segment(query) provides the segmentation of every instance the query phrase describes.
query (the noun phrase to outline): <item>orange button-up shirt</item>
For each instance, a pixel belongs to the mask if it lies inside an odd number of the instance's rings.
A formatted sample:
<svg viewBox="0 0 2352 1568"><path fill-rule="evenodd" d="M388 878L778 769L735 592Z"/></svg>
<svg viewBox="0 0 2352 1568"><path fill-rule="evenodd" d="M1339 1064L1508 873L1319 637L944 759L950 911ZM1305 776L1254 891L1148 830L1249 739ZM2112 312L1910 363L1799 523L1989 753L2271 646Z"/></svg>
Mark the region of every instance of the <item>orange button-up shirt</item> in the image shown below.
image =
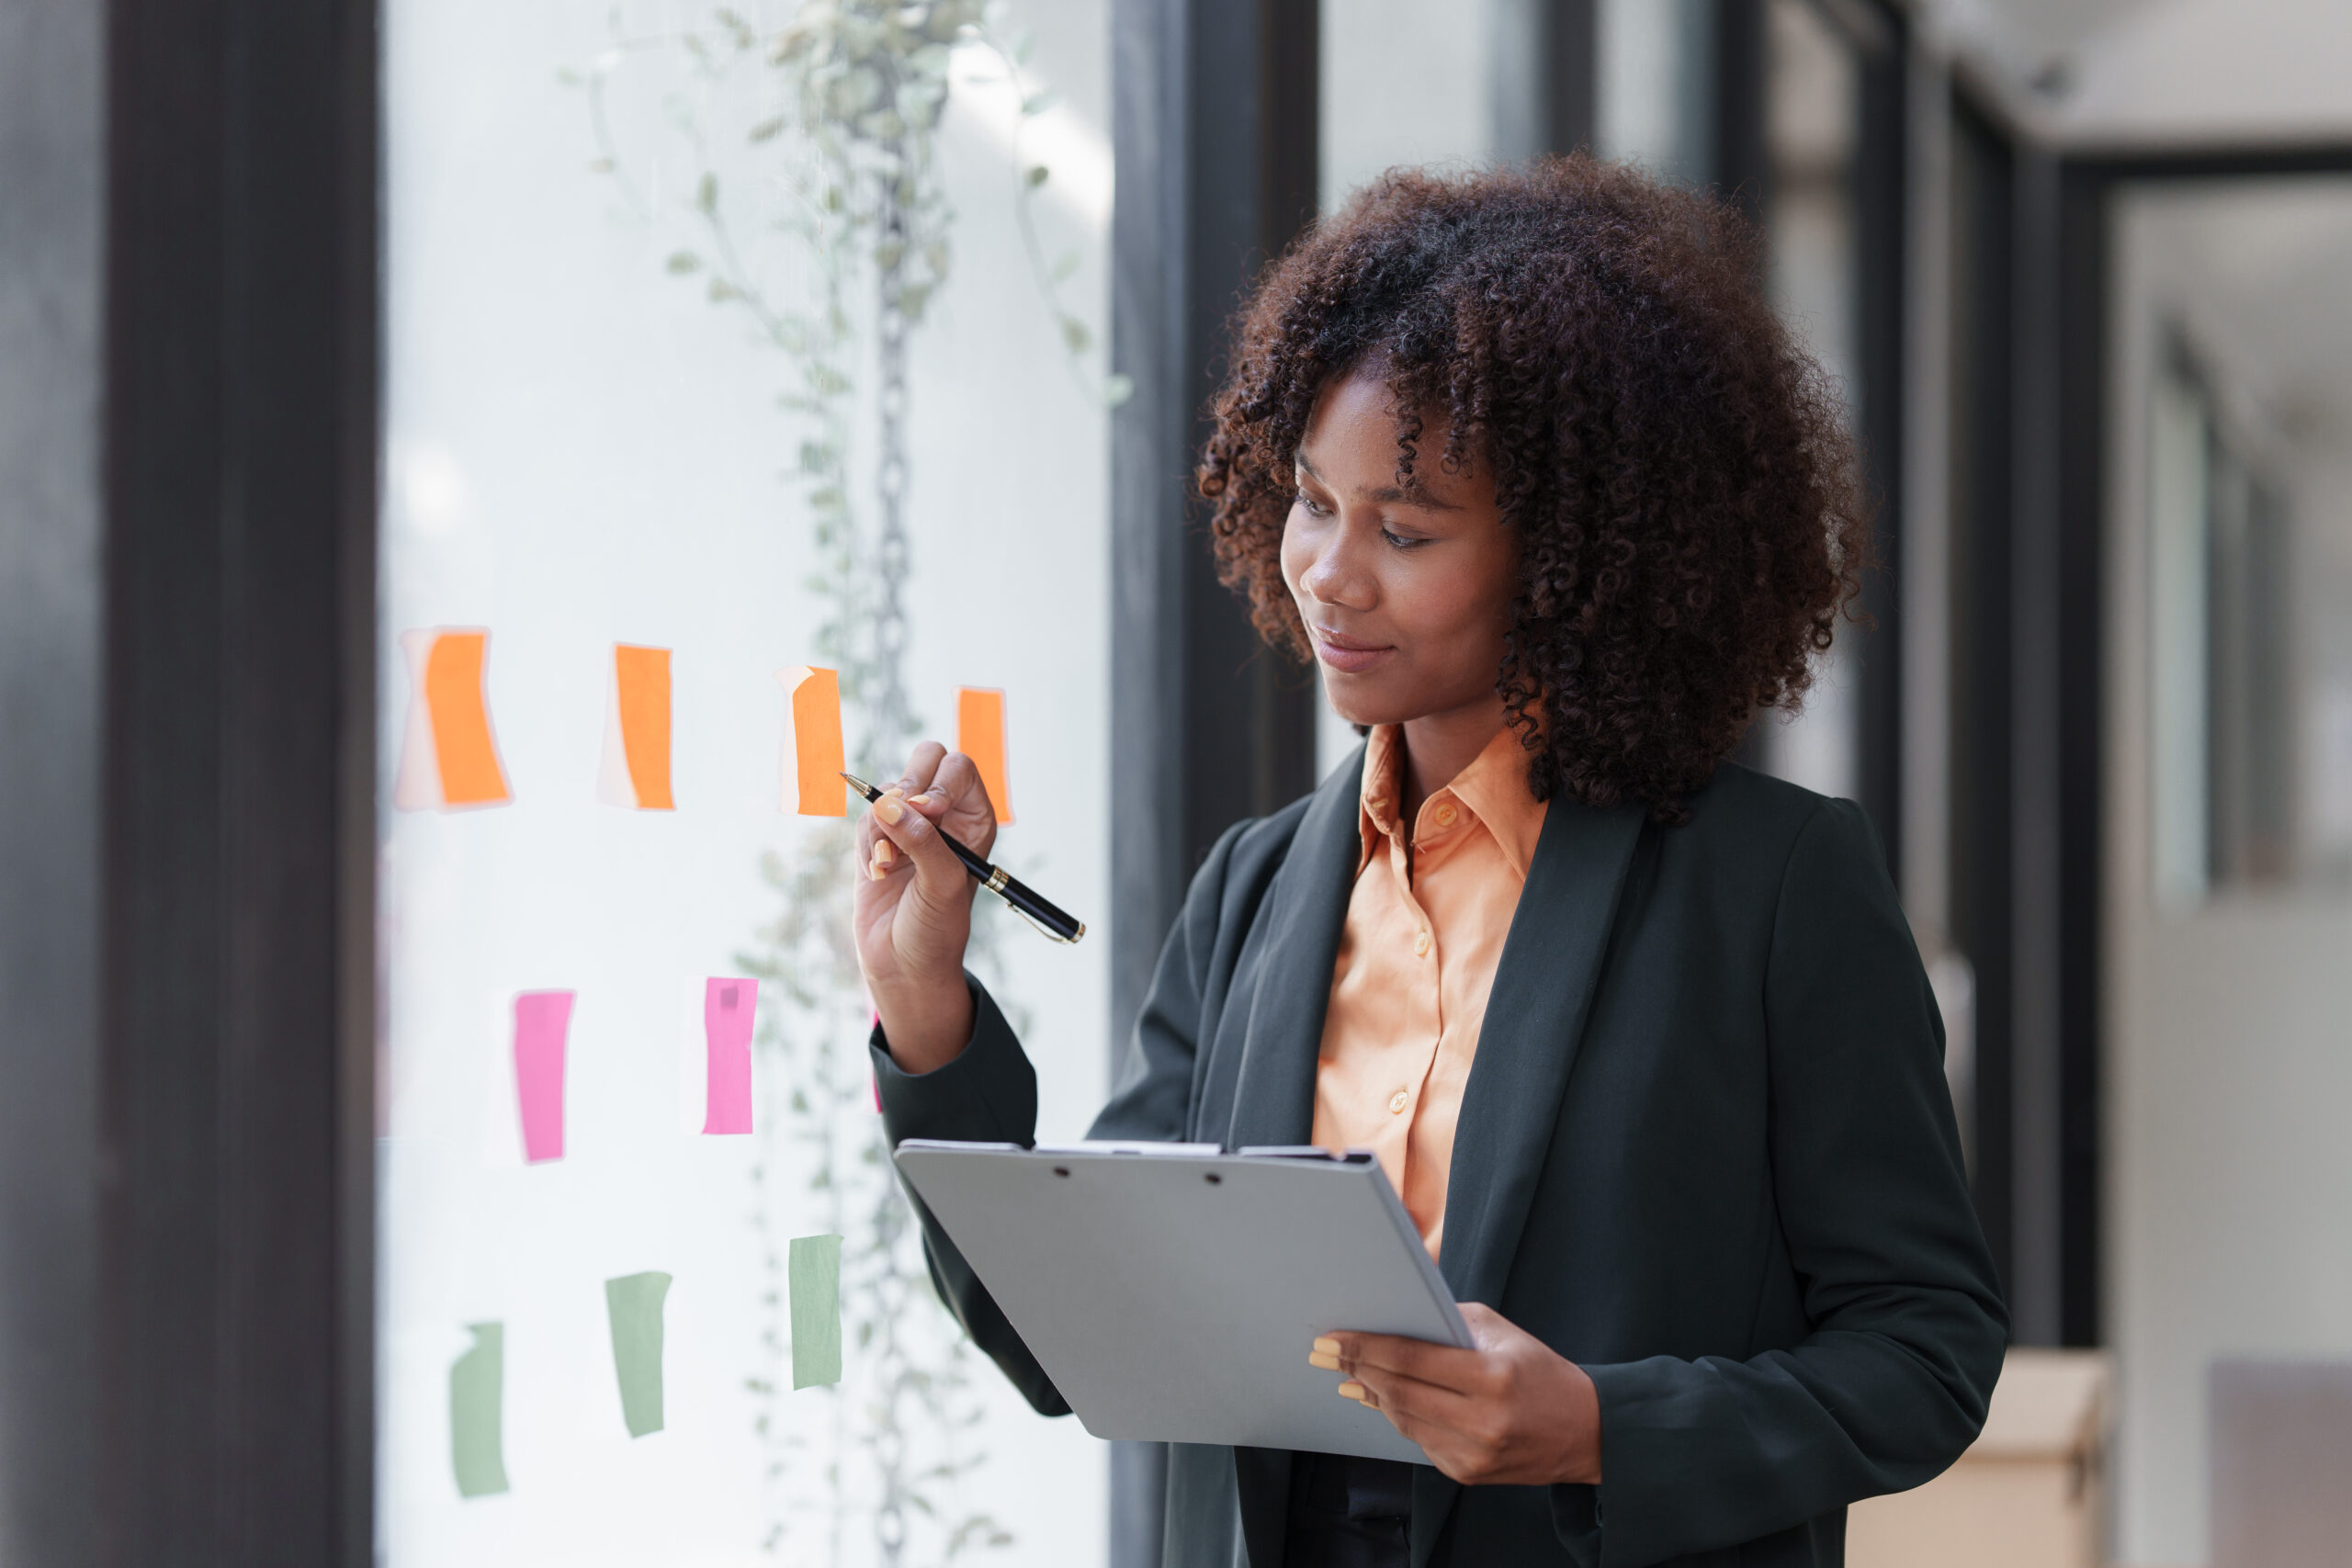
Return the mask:
<svg viewBox="0 0 2352 1568"><path fill-rule="evenodd" d="M1312 1141L1329 1149L1373 1149L1434 1258L1439 1253L1455 1126L1496 970L1546 814L1526 787L1527 753L1507 726L1453 781L1427 796L1408 837L1400 818L1405 757L1398 728L1374 727L1364 757L1360 809L1363 851L1340 941L1319 1055Z"/></svg>

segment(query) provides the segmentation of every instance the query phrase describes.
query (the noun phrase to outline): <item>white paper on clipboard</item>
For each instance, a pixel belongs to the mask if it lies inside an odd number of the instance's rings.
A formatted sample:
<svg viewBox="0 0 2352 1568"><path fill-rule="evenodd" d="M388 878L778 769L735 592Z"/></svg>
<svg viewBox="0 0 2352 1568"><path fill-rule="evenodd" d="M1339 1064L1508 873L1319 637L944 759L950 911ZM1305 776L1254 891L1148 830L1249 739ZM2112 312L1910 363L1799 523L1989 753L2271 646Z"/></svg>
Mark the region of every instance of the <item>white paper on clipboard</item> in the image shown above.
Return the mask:
<svg viewBox="0 0 2352 1568"><path fill-rule="evenodd" d="M1448 1289L1384 1173L1370 1156L1332 1157L1318 1150L1223 1152L1205 1145L1094 1144L1037 1146L906 1140L895 1161L1088 1430L1098 1438L1264 1447L1428 1462L1379 1413L1336 1394L1339 1375L1308 1365L1312 1339L1335 1328L1400 1335L1467 1348L1473 1341Z"/></svg>

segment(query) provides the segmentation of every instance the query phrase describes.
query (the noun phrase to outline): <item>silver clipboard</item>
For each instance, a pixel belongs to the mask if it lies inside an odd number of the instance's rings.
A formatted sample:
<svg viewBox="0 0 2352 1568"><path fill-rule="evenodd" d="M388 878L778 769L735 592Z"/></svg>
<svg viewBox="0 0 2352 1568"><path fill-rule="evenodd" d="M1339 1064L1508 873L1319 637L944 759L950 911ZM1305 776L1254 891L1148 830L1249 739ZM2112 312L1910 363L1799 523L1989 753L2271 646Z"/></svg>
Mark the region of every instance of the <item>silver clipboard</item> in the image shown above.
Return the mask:
<svg viewBox="0 0 2352 1568"><path fill-rule="evenodd" d="M1262 1447L1428 1462L1379 1413L1336 1394L1340 1376L1307 1364L1313 1337L1334 1329L1397 1334L1467 1348L1473 1342L1451 1293L1385 1175L1369 1154L1338 1157L1317 1149L1222 1152L1214 1145L1093 1144L1037 1146L906 1140L895 1161L1088 1430L1098 1438Z"/></svg>

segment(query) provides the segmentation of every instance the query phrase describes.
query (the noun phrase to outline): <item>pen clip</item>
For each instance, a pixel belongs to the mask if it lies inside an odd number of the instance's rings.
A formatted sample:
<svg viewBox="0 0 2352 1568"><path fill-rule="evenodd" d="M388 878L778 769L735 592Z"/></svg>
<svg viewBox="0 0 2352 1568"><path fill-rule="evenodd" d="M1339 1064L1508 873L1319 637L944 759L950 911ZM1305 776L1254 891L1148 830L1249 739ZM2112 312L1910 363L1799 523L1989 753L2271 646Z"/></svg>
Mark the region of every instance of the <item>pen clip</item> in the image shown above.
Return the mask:
<svg viewBox="0 0 2352 1568"><path fill-rule="evenodd" d="M1065 937L1045 925L1027 911L1009 899L1004 899L1005 906L1040 933L1055 942L1066 945L1075 945L1078 939L1074 937ZM1084 931L1081 926L1080 934Z"/></svg>

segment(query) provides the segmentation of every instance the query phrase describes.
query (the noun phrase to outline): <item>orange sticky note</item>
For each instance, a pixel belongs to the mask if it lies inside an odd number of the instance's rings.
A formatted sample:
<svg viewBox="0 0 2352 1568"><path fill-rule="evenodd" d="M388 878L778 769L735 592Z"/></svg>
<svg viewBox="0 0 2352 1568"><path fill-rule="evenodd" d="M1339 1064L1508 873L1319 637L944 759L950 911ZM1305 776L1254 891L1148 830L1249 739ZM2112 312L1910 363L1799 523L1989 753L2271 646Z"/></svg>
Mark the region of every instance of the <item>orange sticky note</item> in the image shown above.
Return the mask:
<svg viewBox="0 0 2352 1568"><path fill-rule="evenodd" d="M411 670L413 691L394 792L394 806L403 809L453 809L505 804L513 797L498 757L487 711L483 675L488 633L476 627L403 631L400 640Z"/></svg>
<svg viewBox="0 0 2352 1568"><path fill-rule="evenodd" d="M779 810L800 815L846 817L848 790L840 772L846 767L838 672L831 669L805 666L775 671L775 678L789 695L786 740L781 783Z"/></svg>
<svg viewBox="0 0 2352 1568"><path fill-rule="evenodd" d="M669 649L625 644L615 644L612 684L596 798L606 804L646 810L674 810L671 776L672 691Z"/></svg>
<svg viewBox="0 0 2352 1568"><path fill-rule="evenodd" d="M1009 791L1005 731L1004 695L1001 690L958 687L956 692L957 735L956 750L973 761L985 786L999 823L1008 825L1015 821Z"/></svg>

